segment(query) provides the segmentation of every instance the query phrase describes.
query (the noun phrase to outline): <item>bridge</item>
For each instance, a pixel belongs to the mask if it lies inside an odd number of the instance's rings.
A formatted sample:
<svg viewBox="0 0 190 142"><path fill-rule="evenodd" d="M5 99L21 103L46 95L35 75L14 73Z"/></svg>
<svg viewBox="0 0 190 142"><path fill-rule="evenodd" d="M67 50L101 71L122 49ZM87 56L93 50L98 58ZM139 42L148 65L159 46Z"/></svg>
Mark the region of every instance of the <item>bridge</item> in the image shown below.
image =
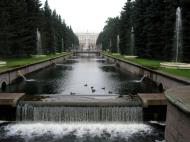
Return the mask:
<svg viewBox="0 0 190 142"><path fill-rule="evenodd" d="M100 52L102 51L98 50L73 50L75 51L71 51L75 54L85 53L88 54L95 54L100 55Z"/></svg>

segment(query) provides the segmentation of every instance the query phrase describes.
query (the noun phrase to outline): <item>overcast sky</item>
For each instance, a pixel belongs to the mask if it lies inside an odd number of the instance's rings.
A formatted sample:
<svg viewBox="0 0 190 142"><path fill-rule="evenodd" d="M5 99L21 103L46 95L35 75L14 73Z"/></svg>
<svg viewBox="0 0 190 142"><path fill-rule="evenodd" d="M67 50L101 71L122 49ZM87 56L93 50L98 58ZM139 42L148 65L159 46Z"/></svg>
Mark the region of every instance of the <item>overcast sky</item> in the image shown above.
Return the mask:
<svg viewBox="0 0 190 142"><path fill-rule="evenodd" d="M98 34L103 28L108 17L112 17L119 16L122 9L122 8L127 0L48 0L50 6L52 10L56 8L57 13L61 15L68 25L71 25L75 33L78 32L98 32ZM46 0L41 0L42 4Z"/></svg>

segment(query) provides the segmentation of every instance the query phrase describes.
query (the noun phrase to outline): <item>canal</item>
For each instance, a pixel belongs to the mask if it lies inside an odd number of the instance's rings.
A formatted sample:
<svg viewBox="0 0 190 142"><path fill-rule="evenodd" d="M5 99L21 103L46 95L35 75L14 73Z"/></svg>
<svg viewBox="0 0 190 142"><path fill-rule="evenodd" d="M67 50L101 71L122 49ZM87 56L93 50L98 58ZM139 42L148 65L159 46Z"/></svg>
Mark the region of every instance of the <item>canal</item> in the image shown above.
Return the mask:
<svg viewBox="0 0 190 142"><path fill-rule="evenodd" d="M69 94L76 95L120 95L124 95L140 93L145 93L158 92L158 89L155 83L147 79L146 79L141 82L137 82L141 80L142 76L134 75L128 72L123 72L117 68L116 68L114 64L108 63L104 58L98 57L94 54L79 54L78 56L74 56L66 61L44 69L37 72L32 73L26 76L26 81L23 79L18 80L6 89L6 92L24 92L29 95L48 94L71 95Z"/></svg>
<svg viewBox="0 0 190 142"><path fill-rule="evenodd" d="M17 118L17 122L0 121L0 141L5 142L161 142L164 138L164 128L163 124L159 124L156 122L143 122L142 117L142 107L138 106L132 106L124 107L120 106L114 107L108 107L104 106L94 107L90 106L86 107L61 107L50 105L46 106L38 105L39 103L34 106L21 100L17 107L17 117L20 117L21 111L25 117L40 118L40 121L33 119L27 122L28 118L23 120ZM128 72L124 72L117 68L112 64L108 62L102 57L91 54L79 54L60 63L30 74L26 76L26 80L23 78L18 79L15 83L6 88L6 92L25 92L28 99L43 95L54 96L54 97L63 95L68 96L114 96L124 95L128 96L135 95L140 92L143 93L159 92L158 88L155 83L145 78L141 81L142 76L134 75ZM51 121L59 119L59 116L61 121ZM72 117L80 117L80 119L74 118ZM131 120L131 118L136 118L135 120ZM106 122L99 121L100 119ZM112 117L114 119L108 119ZM121 119L120 117L124 118L126 119ZM96 120L94 122L90 120ZM50 119L46 117L51 117Z"/></svg>

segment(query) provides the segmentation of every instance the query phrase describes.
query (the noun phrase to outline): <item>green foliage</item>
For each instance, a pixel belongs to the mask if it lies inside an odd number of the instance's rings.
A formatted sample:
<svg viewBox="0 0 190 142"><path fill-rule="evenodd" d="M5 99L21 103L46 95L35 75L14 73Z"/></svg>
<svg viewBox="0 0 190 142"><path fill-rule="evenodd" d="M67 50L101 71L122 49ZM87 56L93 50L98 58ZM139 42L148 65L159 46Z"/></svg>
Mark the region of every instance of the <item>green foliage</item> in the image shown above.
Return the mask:
<svg viewBox="0 0 190 142"><path fill-rule="evenodd" d="M48 4L48 1L46 1L43 9L40 0L1 0L0 3L0 54L1 58L8 57L18 57L29 56L37 53L37 28L41 33L43 53L46 54L60 52L67 50L73 45L78 45L79 43L77 36L74 33L71 28L67 26L62 18L57 14L54 9L53 13Z"/></svg>
<svg viewBox="0 0 190 142"><path fill-rule="evenodd" d="M53 18L52 11L49 6L48 3L48 1L46 0L44 7L44 16L43 14L44 18L43 31L44 36L43 41L43 46L44 44L43 48L45 49L45 53L47 54L51 53L55 53L56 52L55 49L55 36L53 24Z"/></svg>
<svg viewBox="0 0 190 142"><path fill-rule="evenodd" d="M183 24L183 60L186 62L190 62L190 5L189 5L185 3L183 3L182 6L183 7L182 12L183 22L182 20Z"/></svg>
<svg viewBox="0 0 190 142"><path fill-rule="evenodd" d="M108 24L104 27L109 27L109 31L113 31L119 28L120 42L120 54L132 55L132 40L132 27L134 30L134 39L135 55L144 58L152 59L165 60L171 61L174 59L176 51L174 44L175 44L175 35L176 9L180 6L182 10L183 42L183 46L182 61L186 62L190 62L190 21L190 7L189 3L185 3L181 0L137 0L135 1L127 0L119 18L119 25L113 27ZM108 32L104 28L103 32L100 33L98 42L103 44L103 50L110 49L108 40L112 34ZM115 49L111 49L112 51L116 51L116 46L114 46Z"/></svg>
<svg viewBox="0 0 190 142"><path fill-rule="evenodd" d="M134 8L133 4L135 4L130 1L132 0L128 0L124 7L122 13L121 11L120 24L119 30L120 29L119 33L120 37L120 50L121 54L123 54L132 55L133 53L131 51L131 33L134 26L133 17L133 6Z"/></svg>
<svg viewBox="0 0 190 142"><path fill-rule="evenodd" d="M119 34L119 28L118 30L119 22L119 18L117 17L115 18L108 18L108 21L107 19L106 24L103 30L99 35L98 39L97 40L97 44L96 42L97 46L98 46L102 45L102 49L104 50L108 48L110 51L115 52L117 51L117 37Z"/></svg>

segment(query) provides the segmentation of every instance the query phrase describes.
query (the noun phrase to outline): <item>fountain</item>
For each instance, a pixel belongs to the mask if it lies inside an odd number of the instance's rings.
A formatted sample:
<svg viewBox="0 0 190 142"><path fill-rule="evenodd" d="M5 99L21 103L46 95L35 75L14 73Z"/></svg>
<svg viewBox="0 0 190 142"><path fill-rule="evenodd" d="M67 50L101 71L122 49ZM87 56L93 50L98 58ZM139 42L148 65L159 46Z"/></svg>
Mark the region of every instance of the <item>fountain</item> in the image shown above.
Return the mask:
<svg viewBox="0 0 190 142"><path fill-rule="evenodd" d="M63 37L61 41L62 43L62 51L64 51L64 42Z"/></svg>
<svg viewBox="0 0 190 142"><path fill-rule="evenodd" d="M25 81L27 80L25 76L24 76L22 72L21 74L21 71L16 72L18 73L18 77L19 75L22 79L23 77L24 82Z"/></svg>
<svg viewBox="0 0 190 142"><path fill-rule="evenodd" d="M175 49L175 62L168 62L160 63L161 67L167 68L180 69L190 69L190 64L184 63L180 63L180 59L182 54L182 34L183 36L182 31L182 20L181 9L179 6L176 11L176 19L175 34L175 47L174 45Z"/></svg>
<svg viewBox="0 0 190 142"><path fill-rule="evenodd" d="M133 55L134 55L134 28L132 26L131 31L131 32L130 36L131 34L130 38L131 42L130 43L130 54Z"/></svg>
<svg viewBox="0 0 190 142"><path fill-rule="evenodd" d="M142 76L140 80L133 80L132 82L138 83L142 83L143 81L147 76L148 75L143 75L145 76Z"/></svg>
<svg viewBox="0 0 190 142"><path fill-rule="evenodd" d="M36 44L36 54L38 55L34 55L32 56L38 58L39 57L43 57L47 55L43 55L42 47L42 43L41 34L38 28L37 27L36 36L37 41Z"/></svg>
<svg viewBox="0 0 190 142"><path fill-rule="evenodd" d="M112 45L112 41L110 37L109 42L109 48L111 51Z"/></svg>
<svg viewBox="0 0 190 142"><path fill-rule="evenodd" d="M179 62L180 58L180 55L182 51L182 24L181 11L180 7L178 7L176 13L176 31L175 29L176 35L176 50L175 61L178 62Z"/></svg>
<svg viewBox="0 0 190 142"><path fill-rule="evenodd" d="M35 82L37 80L33 79L27 79L21 71L20 70L17 72L18 76L19 76L26 82Z"/></svg>
<svg viewBox="0 0 190 142"><path fill-rule="evenodd" d="M41 38L41 34L38 28L37 29L37 54L40 55L42 54L42 47Z"/></svg>
<svg viewBox="0 0 190 142"><path fill-rule="evenodd" d="M120 37L121 36L117 35L117 53L120 53L119 45L120 43Z"/></svg>
<svg viewBox="0 0 190 142"><path fill-rule="evenodd" d="M134 33L134 29L135 28L131 27L130 40L130 44L129 55L125 56L125 58L137 58L137 55L136 57L134 51L135 53L134 49L135 51L135 46Z"/></svg>

